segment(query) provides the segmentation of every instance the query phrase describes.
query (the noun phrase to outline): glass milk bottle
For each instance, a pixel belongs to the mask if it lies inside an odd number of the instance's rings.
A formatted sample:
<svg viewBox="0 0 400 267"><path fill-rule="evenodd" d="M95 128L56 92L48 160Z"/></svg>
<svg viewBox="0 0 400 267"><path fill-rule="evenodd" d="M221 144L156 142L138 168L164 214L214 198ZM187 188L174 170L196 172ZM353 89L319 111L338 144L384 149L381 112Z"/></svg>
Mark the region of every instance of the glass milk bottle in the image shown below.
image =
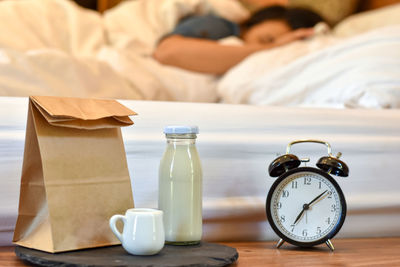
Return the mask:
<svg viewBox="0 0 400 267"><path fill-rule="evenodd" d="M167 126L164 130L167 140L167 146L160 164L159 173L159 191L158 208L164 212L164 227L166 244L183 245L199 244L202 234L202 171L200 161L195 143L198 132L198 126Z"/></svg>

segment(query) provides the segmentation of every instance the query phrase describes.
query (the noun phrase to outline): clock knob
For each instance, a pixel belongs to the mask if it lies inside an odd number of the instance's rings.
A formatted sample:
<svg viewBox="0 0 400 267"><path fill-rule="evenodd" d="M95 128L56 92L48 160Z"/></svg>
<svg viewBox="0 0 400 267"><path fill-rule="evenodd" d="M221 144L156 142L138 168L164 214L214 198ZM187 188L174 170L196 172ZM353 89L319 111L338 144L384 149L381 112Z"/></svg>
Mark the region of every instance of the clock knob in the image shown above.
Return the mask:
<svg viewBox="0 0 400 267"><path fill-rule="evenodd" d="M301 162L298 158L298 157L292 154L286 154L277 158L269 165L269 169L268 169L270 177L277 177L289 170L295 168L297 168L301 163Z"/></svg>
<svg viewBox="0 0 400 267"><path fill-rule="evenodd" d="M332 174L343 177L347 177L349 173L349 169L347 165L342 161L337 158L333 157L326 156L319 159L317 163L317 167L326 172L330 174Z"/></svg>

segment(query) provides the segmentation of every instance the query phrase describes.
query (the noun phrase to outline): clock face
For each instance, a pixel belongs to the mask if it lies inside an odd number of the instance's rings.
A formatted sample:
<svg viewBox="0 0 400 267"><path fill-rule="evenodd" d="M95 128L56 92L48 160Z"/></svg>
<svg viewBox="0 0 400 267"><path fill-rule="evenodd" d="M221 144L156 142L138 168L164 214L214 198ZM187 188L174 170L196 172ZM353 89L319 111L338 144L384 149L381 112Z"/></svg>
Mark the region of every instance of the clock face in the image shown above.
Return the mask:
<svg viewBox="0 0 400 267"><path fill-rule="evenodd" d="M329 238L331 238L338 232L344 221L346 206L343 194L337 183L326 173L314 168L303 167L292 170L282 175L274 184L269 194L267 201L267 214L272 227L279 236L285 240L296 245L313 245L325 242Z"/></svg>

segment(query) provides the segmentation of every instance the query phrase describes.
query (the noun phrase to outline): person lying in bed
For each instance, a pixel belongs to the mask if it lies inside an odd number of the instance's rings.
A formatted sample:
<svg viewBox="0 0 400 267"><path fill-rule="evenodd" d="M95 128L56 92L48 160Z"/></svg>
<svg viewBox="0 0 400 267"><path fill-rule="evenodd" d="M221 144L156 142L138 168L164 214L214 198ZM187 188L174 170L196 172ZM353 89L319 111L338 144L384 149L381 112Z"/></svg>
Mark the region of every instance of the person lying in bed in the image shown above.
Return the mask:
<svg viewBox="0 0 400 267"><path fill-rule="evenodd" d="M257 12L241 25L235 23L214 15L194 15L183 18L172 32L163 38L159 43L153 55L156 60L163 64L199 72L214 74L222 74L251 54L258 51L272 48L287 44L293 41L310 37L314 32L312 27L323 20L321 16L310 10L301 8L289 8L282 6L272 6L261 9ZM227 45L221 44L216 41L229 36L235 36L240 37L243 41L243 45Z"/></svg>

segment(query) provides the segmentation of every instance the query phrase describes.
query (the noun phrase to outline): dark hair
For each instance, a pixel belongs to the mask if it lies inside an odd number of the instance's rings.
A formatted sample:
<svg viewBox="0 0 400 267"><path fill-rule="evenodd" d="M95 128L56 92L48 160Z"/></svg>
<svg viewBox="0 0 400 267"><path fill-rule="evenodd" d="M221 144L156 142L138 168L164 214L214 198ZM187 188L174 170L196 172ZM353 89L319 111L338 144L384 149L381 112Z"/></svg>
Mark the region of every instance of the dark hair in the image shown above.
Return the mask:
<svg viewBox="0 0 400 267"><path fill-rule="evenodd" d="M279 5L275 5L264 8L254 13L243 25L248 28L268 20L282 20L288 23L288 24L293 30L301 28L309 28L315 26L318 22L325 21L320 15L313 11L308 9L302 8L288 8Z"/></svg>

